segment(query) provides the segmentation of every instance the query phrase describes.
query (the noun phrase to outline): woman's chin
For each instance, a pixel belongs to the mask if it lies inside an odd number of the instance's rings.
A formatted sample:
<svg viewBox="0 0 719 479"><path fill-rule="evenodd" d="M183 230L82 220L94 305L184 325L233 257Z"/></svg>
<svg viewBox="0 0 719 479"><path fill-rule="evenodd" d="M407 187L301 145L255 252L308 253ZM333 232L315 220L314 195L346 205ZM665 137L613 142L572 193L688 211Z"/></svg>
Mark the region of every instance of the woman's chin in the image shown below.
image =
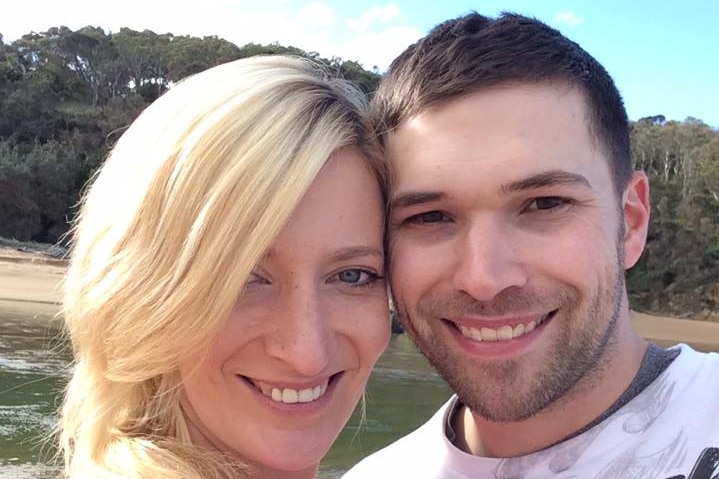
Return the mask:
<svg viewBox="0 0 719 479"><path fill-rule="evenodd" d="M328 452L332 444L332 439L322 440L316 437L309 437L305 436L304 439L276 442L272 444L266 444L264 450L255 450L250 459L257 468L290 473L298 473L298 477L305 477L300 472L305 471L316 471L321 461ZM315 477L314 473L308 477ZM290 474L289 477L296 477Z"/></svg>
<svg viewBox="0 0 719 479"><path fill-rule="evenodd" d="M320 461L324 455L316 456L314 454L310 460L307 456L302 457L298 454L292 454L291 456L279 457L282 454L278 452L271 458L266 458L267 460L255 465L260 471L264 470L286 474L287 477L308 477L315 478ZM264 477L260 473L257 477Z"/></svg>

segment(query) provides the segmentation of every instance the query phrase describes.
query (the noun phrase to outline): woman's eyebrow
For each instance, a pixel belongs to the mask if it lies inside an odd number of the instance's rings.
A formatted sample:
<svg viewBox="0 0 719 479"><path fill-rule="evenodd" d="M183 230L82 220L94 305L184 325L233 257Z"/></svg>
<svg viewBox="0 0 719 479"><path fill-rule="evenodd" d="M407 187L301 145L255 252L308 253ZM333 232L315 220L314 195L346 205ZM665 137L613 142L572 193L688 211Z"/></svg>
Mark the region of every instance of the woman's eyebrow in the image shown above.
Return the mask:
<svg viewBox="0 0 719 479"><path fill-rule="evenodd" d="M374 247L366 246L359 246L355 247L342 248L333 255L333 259L336 261L344 261L360 257L372 256L374 257L383 258L384 254L382 250Z"/></svg>

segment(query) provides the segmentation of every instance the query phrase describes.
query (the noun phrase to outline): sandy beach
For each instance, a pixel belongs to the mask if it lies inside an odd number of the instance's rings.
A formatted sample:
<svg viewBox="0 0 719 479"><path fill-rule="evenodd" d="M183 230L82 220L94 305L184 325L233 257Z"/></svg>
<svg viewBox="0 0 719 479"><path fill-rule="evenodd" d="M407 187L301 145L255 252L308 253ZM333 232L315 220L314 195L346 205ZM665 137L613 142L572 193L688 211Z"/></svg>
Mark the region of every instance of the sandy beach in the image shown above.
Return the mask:
<svg viewBox="0 0 719 479"><path fill-rule="evenodd" d="M59 310L61 298L61 283L65 269L64 261L46 257L40 254L22 252L9 249L0 249L0 313L9 312L23 317L28 321L50 321ZM632 319L638 332L646 338L663 346L667 346L681 342L689 344L699 350L719 352L719 323L702 321L670 318L633 312Z"/></svg>
<svg viewBox="0 0 719 479"><path fill-rule="evenodd" d="M28 321L50 321L59 311L62 294L61 289L61 282L66 269L65 261L46 257L40 254L22 252L10 249L0 249L0 314L4 313L19 316Z"/></svg>

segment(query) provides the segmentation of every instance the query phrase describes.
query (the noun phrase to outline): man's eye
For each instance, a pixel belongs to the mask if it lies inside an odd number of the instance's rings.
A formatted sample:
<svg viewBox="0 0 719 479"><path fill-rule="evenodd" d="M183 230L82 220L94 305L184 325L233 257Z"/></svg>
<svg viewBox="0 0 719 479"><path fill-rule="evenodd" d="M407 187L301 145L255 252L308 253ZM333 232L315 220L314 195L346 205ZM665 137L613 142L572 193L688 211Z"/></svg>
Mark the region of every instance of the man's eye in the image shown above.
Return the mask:
<svg viewBox="0 0 719 479"><path fill-rule="evenodd" d="M414 224L428 224L446 222L450 220L445 214L440 211L431 211L411 216L404 221L405 223Z"/></svg>
<svg viewBox="0 0 719 479"><path fill-rule="evenodd" d="M370 284L379 278L379 275L371 271L356 268L340 271L336 276L339 281L354 286L361 286Z"/></svg>
<svg viewBox="0 0 719 479"><path fill-rule="evenodd" d="M560 197L542 197L534 199L530 202L527 209L530 210L552 210L557 208L562 207L571 203L568 199Z"/></svg>

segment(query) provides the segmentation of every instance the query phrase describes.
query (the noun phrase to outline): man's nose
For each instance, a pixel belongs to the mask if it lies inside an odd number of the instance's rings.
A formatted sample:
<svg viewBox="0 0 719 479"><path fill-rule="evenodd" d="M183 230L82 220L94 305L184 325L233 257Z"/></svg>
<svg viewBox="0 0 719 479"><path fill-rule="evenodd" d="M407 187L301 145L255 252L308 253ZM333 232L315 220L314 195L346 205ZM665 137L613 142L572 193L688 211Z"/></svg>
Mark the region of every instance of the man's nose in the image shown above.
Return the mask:
<svg viewBox="0 0 719 479"><path fill-rule="evenodd" d="M336 341L332 318L323 306L322 294L317 286L294 286L284 293L281 305L276 311L277 317L270 319L276 324L266 341L267 354L284 362L300 375L308 377L317 376L325 370L336 350Z"/></svg>
<svg viewBox="0 0 719 479"><path fill-rule="evenodd" d="M479 301L490 301L507 288L525 286L528 280L526 266L522 263L521 256L517 243L505 227L495 221L485 221L474 223L464 230L455 246L455 256L456 260L453 281L455 289L462 291Z"/></svg>

